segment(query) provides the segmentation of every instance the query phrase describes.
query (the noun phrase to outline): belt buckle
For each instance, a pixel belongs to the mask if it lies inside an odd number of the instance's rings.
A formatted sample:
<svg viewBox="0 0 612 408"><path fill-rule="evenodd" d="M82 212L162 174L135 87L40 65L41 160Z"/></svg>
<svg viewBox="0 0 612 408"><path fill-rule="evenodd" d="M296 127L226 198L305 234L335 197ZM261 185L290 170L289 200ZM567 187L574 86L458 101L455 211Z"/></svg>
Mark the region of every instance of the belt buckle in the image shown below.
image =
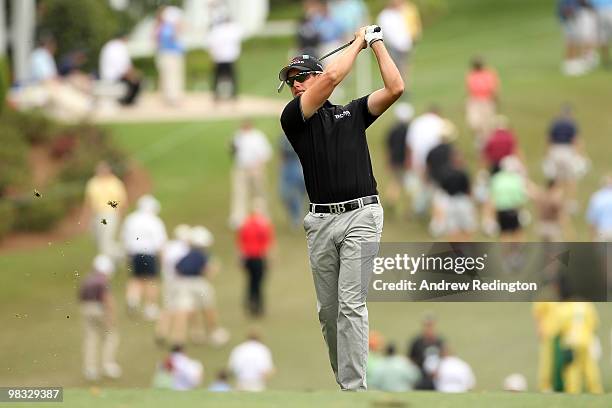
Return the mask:
<svg viewBox="0 0 612 408"><path fill-rule="evenodd" d="M330 204L329 206L330 208L330 212L334 214L340 214L346 212L346 206L345 208L344 204L341 203L339 204Z"/></svg>

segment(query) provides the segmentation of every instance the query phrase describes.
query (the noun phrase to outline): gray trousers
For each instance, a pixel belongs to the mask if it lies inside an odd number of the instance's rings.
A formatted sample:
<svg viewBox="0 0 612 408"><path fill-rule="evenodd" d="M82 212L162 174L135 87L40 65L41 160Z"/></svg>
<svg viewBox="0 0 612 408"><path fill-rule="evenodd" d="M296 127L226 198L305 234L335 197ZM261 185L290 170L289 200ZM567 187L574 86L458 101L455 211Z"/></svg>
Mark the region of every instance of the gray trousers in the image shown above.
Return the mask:
<svg viewBox="0 0 612 408"><path fill-rule="evenodd" d="M311 266L317 298L317 309L323 335L328 348L330 361L337 382L342 390L351 390L355 391L367 389L366 378L366 371L368 352L368 313L366 305L367 293L372 267L361 268L365 262L371 264L378 251L383 225L383 208L378 204L372 204L353 211L340 214L318 214L308 213L304 220ZM365 246L362 252L362 246L364 242L372 243Z"/></svg>

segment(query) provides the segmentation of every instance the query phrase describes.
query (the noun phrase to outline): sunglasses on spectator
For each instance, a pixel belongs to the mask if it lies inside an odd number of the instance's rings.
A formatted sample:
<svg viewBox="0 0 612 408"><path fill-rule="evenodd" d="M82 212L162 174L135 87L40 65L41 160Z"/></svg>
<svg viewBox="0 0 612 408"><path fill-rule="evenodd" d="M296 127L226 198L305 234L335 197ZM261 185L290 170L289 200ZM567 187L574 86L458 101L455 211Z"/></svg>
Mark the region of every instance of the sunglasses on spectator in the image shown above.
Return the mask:
<svg viewBox="0 0 612 408"><path fill-rule="evenodd" d="M314 74L318 74L321 72L317 71L304 71L306 72L301 72L293 76L287 78L285 82L289 87L293 86L295 81L302 83L306 81L310 75Z"/></svg>

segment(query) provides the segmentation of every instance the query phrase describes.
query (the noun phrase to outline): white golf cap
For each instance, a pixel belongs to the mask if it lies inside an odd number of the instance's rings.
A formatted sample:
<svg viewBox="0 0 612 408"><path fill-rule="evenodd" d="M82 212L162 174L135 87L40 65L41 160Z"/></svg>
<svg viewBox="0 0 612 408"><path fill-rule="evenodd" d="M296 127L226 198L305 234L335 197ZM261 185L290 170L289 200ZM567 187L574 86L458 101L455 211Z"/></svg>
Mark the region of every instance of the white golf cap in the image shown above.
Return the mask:
<svg viewBox="0 0 612 408"><path fill-rule="evenodd" d="M202 247L209 247L214 241L212 233L206 228L202 226L196 226L191 229L190 238L190 242L193 246Z"/></svg>
<svg viewBox="0 0 612 408"><path fill-rule="evenodd" d="M177 240L186 242L190 241L191 235L191 228L189 225L185 224L180 224L175 227L175 228L173 232L175 237Z"/></svg>
<svg viewBox="0 0 612 408"><path fill-rule="evenodd" d="M398 103L395 108L394 112L397 119L403 122L407 122L411 120L414 116L414 109L412 105L406 102L401 102L403 103Z"/></svg>
<svg viewBox="0 0 612 408"><path fill-rule="evenodd" d="M115 266L113 261L110 257L106 255L100 254L95 257L93 261L93 267L96 272L102 273L109 276L113 274L115 270Z"/></svg>
<svg viewBox="0 0 612 408"><path fill-rule="evenodd" d="M137 207L139 210L155 214L158 214L160 210L160 205L159 201L152 196L147 194L139 198L137 203Z"/></svg>

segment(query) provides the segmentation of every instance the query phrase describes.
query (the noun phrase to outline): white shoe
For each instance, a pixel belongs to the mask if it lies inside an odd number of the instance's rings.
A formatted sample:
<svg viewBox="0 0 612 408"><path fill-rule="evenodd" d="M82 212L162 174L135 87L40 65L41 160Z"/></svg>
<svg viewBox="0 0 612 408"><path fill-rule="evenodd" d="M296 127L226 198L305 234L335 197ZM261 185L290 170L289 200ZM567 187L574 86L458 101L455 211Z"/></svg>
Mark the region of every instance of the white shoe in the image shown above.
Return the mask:
<svg viewBox="0 0 612 408"><path fill-rule="evenodd" d="M158 318L160 313L159 308L157 305L153 304L149 304L144 307L143 314L145 320L150 321L156 321Z"/></svg>
<svg viewBox="0 0 612 408"><path fill-rule="evenodd" d="M103 367L104 375L107 377L114 379L120 378L122 374L122 370L120 366L116 363L105 363Z"/></svg>
<svg viewBox="0 0 612 408"><path fill-rule="evenodd" d="M100 376L97 370L95 370L85 369L83 374L85 379L88 381L98 381L100 378Z"/></svg>
<svg viewBox="0 0 612 408"><path fill-rule="evenodd" d="M574 59L572 60L568 60L563 63L562 67L562 71L565 75L570 76L577 76L584 75L588 71L588 67L586 63L581 59Z"/></svg>
<svg viewBox="0 0 612 408"><path fill-rule="evenodd" d="M220 327L218 328L217 328L210 334L209 339L209 343L212 345L217 347L225 344L229 341L230 337L230 333L225 329L221 327Z"/></svg>

